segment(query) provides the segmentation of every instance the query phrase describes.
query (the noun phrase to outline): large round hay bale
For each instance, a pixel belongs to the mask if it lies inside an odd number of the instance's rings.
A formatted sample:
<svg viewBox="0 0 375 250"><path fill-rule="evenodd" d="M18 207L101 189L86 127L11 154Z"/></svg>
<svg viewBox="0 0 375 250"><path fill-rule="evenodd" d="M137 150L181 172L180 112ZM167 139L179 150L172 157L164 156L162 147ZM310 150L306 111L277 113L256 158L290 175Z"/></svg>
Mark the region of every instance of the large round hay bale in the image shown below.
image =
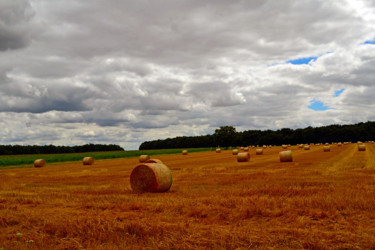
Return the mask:
<svg viewBox="0 0 375 250"><path fill-rule="evenodd" d="M284 149L287 149L289 147L286 145L282 145L283 150Z"/></svg>
<svg viewBox="0 0 375 250"><path fill-rule="evenodd" d="M304 150L310 150L310 146L309 145L305 145L304 148Z"/></svg>
<svg viewBox="0 0 375 250"><path fill-rule="evenodd" d="M250 159L250 154L247 152L241 152L239 153L238 153L237 157L237 161L240 162L248 162Z"/></svg>
<svg viewBox="0 0 375 250"><path fill-rule="evenodd" d="M302 148L303 148L303 146L305 145L301 144L297 147Z"/></svg>
<svg viewBox="0 0 375 250"><path fill-rule="evenodd" d="M249 149L250 148L246 147L243 149L245 152L249 151Z"/></svg>
<svg viewBox="0 0 375 250"><path fill-rule="evenodd" d="M43 159L36 159L34 162L34 167L39 168L44 167L46 165L46 161Z"/></svg>
<svg viewBox="0 0 375 250"><path fill-rule="evenodd" d="M165 192L169 190L172 184L172 174L170 170L167 166L162 163L142 163L133 169L130 176L130 182L132 190L139 193L148 192Z"/></svg>
<svg viewBox="0 0 375 250"><path fill-rule="evenodd" d="M262 155L263 153L263 149L256 149L256 155Z"/></svg>
<svg viewBox="0 0 375 250"><path fill-rule="evenodd" d="M146 163L162 163L162 161L158 159L150 159L145 162Z"/></svg>
<svg viewBox="0 0 375 250"><path fill-rule="evenodd" d="M217 148L216 151L216 153L221 153L221 149L219 148Z"/></svg>
<svg viewBox="0 0 375 250"><path fill-rule="evenodd" d="M240 147L240 151L241 149L243 152L244 148L245 147Z"/></svg>
<svg viewBox="0 0 375 250"><path fill-rule="evenodd" d="M292 156L292 151L290 150L285 150L287 151L283 151L279 152L280 163L281 162L291 162L293 161Z"/></svg>
<svg viewBox="0 0 375 250"><path fill-rule="evenodd" d="M339 146L337 147L341 147L342 145L342 143L340 141L337 145Z"/></svg>
<svg viewBox="0 0 375 250"><path fill-rule="evenodd" d="M188 153L188 151L187 150L183 150L182 153L182 155L187 155Z"/></svg>
<svg viewBox="0 0 375 250"><path fill-rule="evenodd" d="M239 151L238 149L234 149L233 151L232 149L232 155L238 155Z"/></svg>
<svg viewBox="0 0 375 250"><path fill-rule="evenodd" d="M145 162L150 159L150 156L148 155L140 155L139 160L140 164L141 163Z"/></svg>
<svg viewBox="0 0 375 250"><path fill-rule="evenodd" d="M359 144L358 147L358 151L366 151L366 147L365 144Z"/></svg>
<svg viewBox="0 0 375 250"><path fill-rule="evenodd" d="M94 162L94 158L92 157L84 157L83 160L83 165L92 165Z"/></svg>
<svg viewBox="0 0 375 250"><path fill-rule="evenodd" d="M330 148L332 147L329 146L323 146L323 151L326 152L330 152Z"/></svg>

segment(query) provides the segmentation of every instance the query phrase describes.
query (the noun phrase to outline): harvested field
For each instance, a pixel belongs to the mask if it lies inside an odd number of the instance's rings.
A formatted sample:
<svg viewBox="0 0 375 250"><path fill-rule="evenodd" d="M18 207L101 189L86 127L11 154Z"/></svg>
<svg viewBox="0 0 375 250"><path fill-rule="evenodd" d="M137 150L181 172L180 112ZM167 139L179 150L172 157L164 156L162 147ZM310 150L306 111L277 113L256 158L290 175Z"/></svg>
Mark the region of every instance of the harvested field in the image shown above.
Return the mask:
<svg viewBox="0 0 375 250"><path fill-rule="evenodd" d="M331 147L331 152L323 152L323 146L314 146L308 151L295 146L287 148L293 152L293 162L279 162L280 147L273 147L263 151L263 155L256 155L254 150L249 151L251 158L249 162L238 162L231 150L223 150L220 154L209 152L154 156L171 169L173 177L173 183L168 193L133 193L130 186L130 173L139 163L137 157L125 159L97 160L93 166L84 166L81 162L46 166L41 168L0 169L0 248L9 249L125 249L134 248L161 249L222 248L226 249L247 248L301 249L305 248L326 249L331 248L366 249L375 248L375 144L366 144L366 151L358 151L357 144L348 144L341 147Z"/></svg>

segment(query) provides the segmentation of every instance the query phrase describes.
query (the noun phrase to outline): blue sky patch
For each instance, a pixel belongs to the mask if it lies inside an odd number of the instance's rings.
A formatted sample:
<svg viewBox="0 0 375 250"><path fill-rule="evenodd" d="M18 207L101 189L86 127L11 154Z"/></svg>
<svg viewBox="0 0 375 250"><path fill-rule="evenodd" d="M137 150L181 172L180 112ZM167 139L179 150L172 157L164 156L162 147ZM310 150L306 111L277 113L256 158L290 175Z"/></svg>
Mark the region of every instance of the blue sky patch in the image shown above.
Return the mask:
<svg viewBox="0 0 375 250"><path fill-rule="evenodd" d="M375 44L375 37L373 40L365 41L364 44Z"/></svg>
<svg viewBox="0 0 375 250"><path fill-rule="evenodd" d="M334 97L338 97L342 94L345 89L346 88L342 88L342 89L336 91L335 90Z"/></svg>
<svg viewBox="0 0 375 250"><path fill-rule="evenodd" d="M309 63L312 61L314 61L318 58L316 57L307 57L305 58L300 58L292 60L287 61L287 63L290 63L296 65L308 64Z"/></svg>
<svg viewBox="0 0 375 250"><path fill-rule="evenodd" d="M307 107L315 111L324 111L329 109L333 109L332 108L325 106L326 105L322 102L314 99L314 100L311 101L309 106Z"/></svg>

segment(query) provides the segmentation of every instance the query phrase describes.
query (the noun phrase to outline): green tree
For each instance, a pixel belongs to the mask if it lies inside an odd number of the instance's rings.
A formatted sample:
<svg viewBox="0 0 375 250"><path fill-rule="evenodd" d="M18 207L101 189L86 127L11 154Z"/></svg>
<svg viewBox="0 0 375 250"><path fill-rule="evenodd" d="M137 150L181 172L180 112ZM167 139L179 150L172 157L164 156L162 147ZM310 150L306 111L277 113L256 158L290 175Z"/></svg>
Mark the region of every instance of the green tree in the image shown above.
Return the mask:
<svg viewBox="0 0 375 250"><path fill-rule="evenodd" d="M235 128L231 126L223 126L218 129L216 129L214 135L214 139L218 147L219 146L225 147L232 146L235 141L237 133Z"/></svg>

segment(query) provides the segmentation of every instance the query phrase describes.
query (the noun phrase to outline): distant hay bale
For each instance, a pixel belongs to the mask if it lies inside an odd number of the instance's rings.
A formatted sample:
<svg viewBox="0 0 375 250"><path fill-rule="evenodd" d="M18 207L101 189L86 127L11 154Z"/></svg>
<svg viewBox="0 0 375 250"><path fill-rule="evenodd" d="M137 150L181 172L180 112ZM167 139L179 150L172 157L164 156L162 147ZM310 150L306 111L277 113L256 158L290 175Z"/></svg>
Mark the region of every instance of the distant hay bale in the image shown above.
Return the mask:
<svg viewBox="0 0 375 250"><path fill-rule="evenodd" d="M304 150L310 150L310 146L309 145L305 145L304 148Z"/></svg>
<svg viewBox="0 0 375 250"><path fill-rule="evenodd" d="M283 150L284 149L287 149L289 147L286 145L282 145Z"/></svg>
<svg viewBox="0 0 375 250"><path fill-rule="evenodd" d="M303 144L301 144L297 147L302 148L303 148Z"/></svg>
<svg viewBox="0 0 375 250"><path fill-rule="evenodd" d="M366 147L365 144L358 144L358 151L366 151Z"/></svg>
<svg viewBox="0 0 375 250"><path fill-rule="evenodd" d="M182 153L182 155L187 155L188 153L188 151L187 150L183 150Z"/></svg>
<svg viewBox="0 0 375 250"><path fill-rule="evenodd" d="M34 167L39 168L44 167L46 165L46 161L43 159L36 159L34 162Z"/></svg>
<svg viewBox="0 0 375 250"><path fill-rule="evenodd" d="M232 149L232 155L238 155L239 151L238 149L234 149L233 151Z"/></svg>
<svg viewBox="0 0 375 250"><path fill-rule="evenodd" d="M240 152L242 153L238 153L237 157L237 161L240 162L248 162L250 159L250 154L247 152Z"/></svg>
<svg viewBox="0 0 375 250"><path fill-rule="evenodd" d="M244 148L245 147L240 147L240 151L241 149L243 152Z"/></svg>
<svg viewBox="0 0 375 250"><path fill-rule="evenodd" d="M92 157L84 157L83 160L83 165L92 165L94 162L94 158Z"/></svg>
<svg viewBox="0 0 375 250"><path fill-rule="evenodd" d="M142 163L133 169L130 176L130 181L131 187L133 191L138 193L149 192L165 192L169 190L172 184L172 174L170 170L167 166L162 163Z"/></svg>
<svg viewBox="0 0 375 250"><path fill-rule="evenodd" d="M146 163L159 163L163 164L161 160L157 159L150 159L145 162Z"/></svg>
<svg viewBox="0 0 375 250"><path fill-rule="evenodd" d="M148 155L140 155L139 160L140 163L145 162L150 159L150 156Z"/></svg>
<svg viewBox="0 0 375 250"><path fill-rule="evenodd" d="M256 155L262 155L263 153L263 149L256 149Z"/></svg>
<svg viewBox="0 0 375 250"><path fill-rule="evenodd" d="M268 147L265 145L263 145L263 149L266 149Z"/></svg>
<svg viewBox="0 0 375 250"><path fill-rule="evenodd" d="M217 148L216 151L216 153L221 153L221 149L219 148Z"/></svg>
<svg viewBox="0 0 375 250"><path fill-rule="evenodd" d="M280 163L281 162L292 162L293 160L292 155L292 151L290 150L285 150L287 151L283 151L279 152Z"/></svg>
<svg viewBox="0 0 375 250"><path fill-rule="evenodd" d="M323 151L326 152L330 152L330 148L332 147L329 146L323 146Z"/></svg>
<svg viewBox="0 0 375 250"><path fill-rule="evenodd" d="M329 143L325 143L326 146L331 145Z"/></svg>
<svg viewBox="0 0 375 250"><path fill-rule="evenodd" d="M342 143L340 141L337 145L339 146L337 147L341 147L342 145Z"/></svg>

